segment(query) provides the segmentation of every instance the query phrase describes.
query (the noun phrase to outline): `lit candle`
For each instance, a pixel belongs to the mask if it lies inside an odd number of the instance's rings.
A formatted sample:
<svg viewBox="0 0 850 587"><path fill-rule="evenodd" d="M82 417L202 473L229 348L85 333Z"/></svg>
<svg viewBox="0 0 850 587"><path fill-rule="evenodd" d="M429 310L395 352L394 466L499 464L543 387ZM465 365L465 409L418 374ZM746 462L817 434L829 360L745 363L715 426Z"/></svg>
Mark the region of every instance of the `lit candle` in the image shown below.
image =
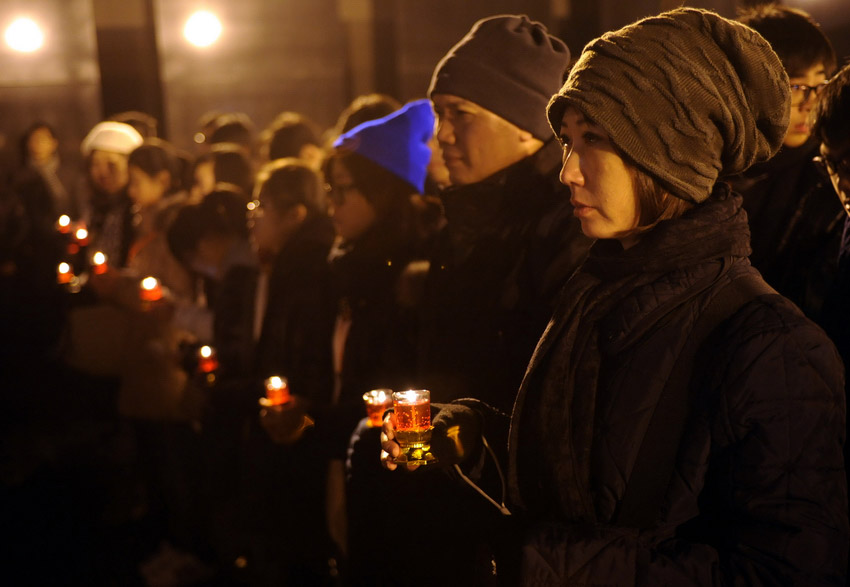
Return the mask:
<svg viewBox="0 0 850 587"><path fill-rule="evenodd" d="M57 270L57 282L60 284L69 284L74 276L71 266L67 262L63 262L58 265Z"/></svg>
<svg viewBox="0 0 850 587"><path fill-rule="evenodd" d="M98 251L93 254L92 259L92 263L93 273L98 274L102 274L106 273L107 269L107 257L102 251Z"/></svg>
<svg viewBox="0 0 850 587"><path fill-rule="evenodd" d="M68 215L61 215L57 221L56 226L58 231L63 234L67 234L70 230L71 220Z"/></svg>
<svg viewBox="0 0 850 587"><path fill-rule="evenodd" d="M276 375L265 379L266 394L268 399L268 403L272 405L283 405L291 400L287 379Z"/></svg>
<svg viewBox="0 0 850 587"><path fill-rule="evenodd" d="M366 407L369 427L378 427L382 425L382 421L385 411L393 405L392 396L393 391L390 389L377 389L370 391L363 395L363 399Z"/></svg>
<svg viewBox="0 0 850 587"><path fill-rule="evenodd" d="M75 236L78 242L79 246L87 246L89 241L88 237L89 235L87 229L84 227L79 227L75 232Z"/></svg>
<svg viewBox="0 0 850 587"><path fill-rule="evenodd" d="M215 351L211 346L205 345L198 350L198 371L201 373L208 374L213 372L218 369L219 365Z"/></svg>
<svg viewBox="0 0 850 587"><path fill-rule="evenodd" d="M146 277L141 281L140 298L142 301L151 302L160 300L162 297L162 289L158 280L153 277Z"/></svg>

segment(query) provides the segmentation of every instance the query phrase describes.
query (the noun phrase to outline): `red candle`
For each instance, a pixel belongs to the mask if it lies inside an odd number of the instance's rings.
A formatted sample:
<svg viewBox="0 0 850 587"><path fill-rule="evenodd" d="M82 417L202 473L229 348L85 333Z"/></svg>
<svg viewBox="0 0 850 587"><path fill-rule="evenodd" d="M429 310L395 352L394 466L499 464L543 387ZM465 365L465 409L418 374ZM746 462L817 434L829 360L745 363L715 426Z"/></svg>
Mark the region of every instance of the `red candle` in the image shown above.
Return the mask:
<svg viewBox="0 0 850 587"><path fill-rule="evenodd" d="M63 262L58 265L57 270L57 282L60 284L66 284L70 283L74 276L73 271L70 265L65 262Z"/></svg>
<svg viewBox="0 0 850 587"><path fill-rule="evenodd" d="M58 231L63 234L67 234L70 230L71 220L68 215L61 215L57 221L56 226Z"/></svg>
<svg viewBox="0 0 850 587"><path fill-rule="evenodd" d="M102 274L106 273L107 269L107 256L100 251L96 251L92 257L92 268L94 274Z"/></svg>
<svg viewBox="0 0 850 587"><path fill-rule="evenodd" d="M198 350L198 370L200 373L207 374L211 373L217 370L219 366L215 350L212 347L205 345Z"/></svg>
<svg viewBox="0 0 850 587"><path fill-rule="evenodd" d="M283 405L291 400L287 379L285 378L277 376L272 376L265 380L266 393L268 400L271 405Z"/></svg>
<svg viewBox="0 0 850 587"><path fill-rule="evenodd" d="M159 301L162 297L162 289L158 280L153 277L146 277L141 281L140 294L140 300L147 302Z"/></svg>

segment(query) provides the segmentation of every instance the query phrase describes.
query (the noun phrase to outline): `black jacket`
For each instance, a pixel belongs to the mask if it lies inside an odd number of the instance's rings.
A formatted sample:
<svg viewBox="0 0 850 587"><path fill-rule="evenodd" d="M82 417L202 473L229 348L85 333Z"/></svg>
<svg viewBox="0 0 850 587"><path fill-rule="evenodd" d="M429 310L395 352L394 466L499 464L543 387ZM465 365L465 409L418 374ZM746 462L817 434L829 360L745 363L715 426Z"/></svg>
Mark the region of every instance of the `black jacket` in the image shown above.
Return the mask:
<svg viewBox="0 0 850 587"><path fill-rule="evenodd" d="M662 223L626 252L614 241L598 241L581 271L566 286L559 306L531 361L514 409L510 439L510 490L515 507L531 523L523 553L523 583L531 585L594 584L616 585L845 584L848 546L847 497L843 466L844 418L843 370L834 347L822 331L780 295L759 295L714 329L700 348L690 376L681 378L688 409L677 445L662 502L651 523L641 527L619 522L640 512L624 511L623 499L653 411L702 311L726 284L745 275L758 275L747 261L747 228L739 197L731 195L720 184L711 199L679 219Z"/></svg>
<svg viewBox="0 0 850 587"><path fill-rule="evenodd" d="M572 215L568 189L557 181L561 150L553 140L535 154L479 183L447 189L442 196L448 223L439 236L427 279L423 305L423 328L420 351L421 382L432 392L432 401L445 402L461 397L476 397L508 412L532 351L550 315L559 289L584 258L591 241L581 233L579 222Z"/></svg>

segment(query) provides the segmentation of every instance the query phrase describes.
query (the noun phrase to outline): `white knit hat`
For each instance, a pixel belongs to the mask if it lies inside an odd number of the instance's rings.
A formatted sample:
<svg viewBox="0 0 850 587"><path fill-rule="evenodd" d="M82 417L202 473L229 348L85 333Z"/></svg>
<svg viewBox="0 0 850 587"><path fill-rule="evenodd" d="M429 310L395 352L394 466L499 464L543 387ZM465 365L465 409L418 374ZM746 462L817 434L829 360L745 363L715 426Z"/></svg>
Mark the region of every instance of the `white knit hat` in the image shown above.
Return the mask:
<svg viewBox="0 0 850 587"><path fill-rule="evenodd" d="M143 137L131 126L124 123L109 121L104 121L94 126L81 143L82 154L87 157L91 152L96 150L112 152L120 154L127 155L143 143Z"/></svg>

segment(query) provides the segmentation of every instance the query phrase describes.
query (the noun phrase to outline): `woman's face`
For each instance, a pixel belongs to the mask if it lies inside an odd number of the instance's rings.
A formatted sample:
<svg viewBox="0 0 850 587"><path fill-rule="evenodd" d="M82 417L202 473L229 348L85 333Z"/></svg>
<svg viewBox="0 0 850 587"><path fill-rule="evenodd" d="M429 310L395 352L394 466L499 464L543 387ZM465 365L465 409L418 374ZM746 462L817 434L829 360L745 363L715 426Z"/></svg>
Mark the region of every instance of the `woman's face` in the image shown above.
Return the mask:
<svg viewBox="0 0 850 587"><path fill-rule="evenodd" d="M33 131L28 138L27 143L27 148L30 159L37 163L44 163L50 160L58 148L58 141L47 127L40 127Z"/></svg>
<svg viewBox="0 0 850 587"><path fill-rule="evenodd" d="M354 184L351 174L342 161L336 160L332 163L331 178L332 190L330 196L332 204L331 215L338 235L345 241L355 240L367 231L374 223L376 219L376 212L374 207Z"/></svg>
<svg viewBox="0 0 850 587"><path fill-rule="evenodd" d="M159 202L166 192L170 178L165 171L155 176L150 176L140 168L134 165L130 165L128 169L129 180L128 187L128 193L133 202L142 208L150 206Z"/></svg>
<svg viewBox="0 0 850 587"><path fill-rule="evenodd" d="M811 135L811 113L817 101L817 92L822 84L828 80L824 64L820 63L813 66L798 76L789 77L792 88L791 95L791 104L789 125L782 145L792 148L803 145ZM813 91L806 91L798 86L803 86L816 89Z"/></svg>
<svg viewBox="0 0 850 587"><path fill-rule="evenodd" d="M96 150L90 154L89 173L91 181L95 188L107 194L112 195L121 191L128 184L128 170L127 157L118 153Z"/></svg>
<svg viewBox="0 0 850 587"><path fill-rule="evenodd" d="M589 121L575 108L569 107L563 116L559 137L564 147L563 164L560 175L560 181L571 188L571 203L574 208L574 215L580 220L583 233L589 237L597 239L619 239L626 248L637 240L628 234L639 224L639 206L630 168L614 149L606 132L600 127Z"/></svg>

